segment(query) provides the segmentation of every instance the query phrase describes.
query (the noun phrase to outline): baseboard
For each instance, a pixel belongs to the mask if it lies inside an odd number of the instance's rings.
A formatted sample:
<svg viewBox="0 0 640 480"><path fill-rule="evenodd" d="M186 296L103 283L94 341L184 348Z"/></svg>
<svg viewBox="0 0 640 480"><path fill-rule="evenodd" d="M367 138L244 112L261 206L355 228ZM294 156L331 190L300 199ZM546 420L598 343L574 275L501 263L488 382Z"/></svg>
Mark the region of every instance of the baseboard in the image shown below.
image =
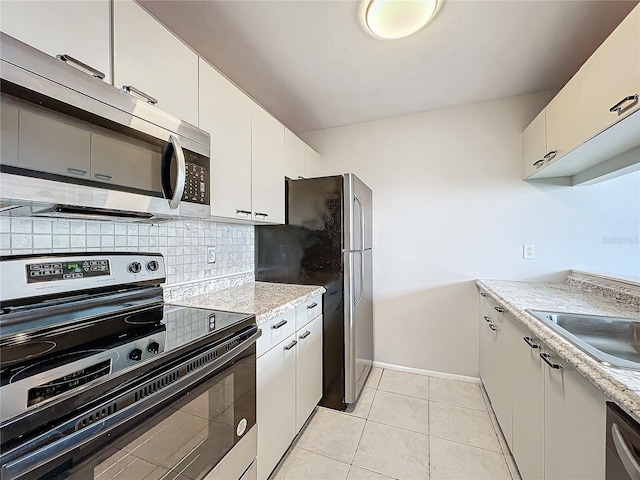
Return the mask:
<svg viewBox="0 0 640 480"><path fill-rule="evenodd" d="M481 382L479 378L475 377L461 375L442 372L428 370L385 363L381 362L373 362L373 366L375 367L392 370L400 371L441 378L466 382L471 383L480 384Z"/></svg>

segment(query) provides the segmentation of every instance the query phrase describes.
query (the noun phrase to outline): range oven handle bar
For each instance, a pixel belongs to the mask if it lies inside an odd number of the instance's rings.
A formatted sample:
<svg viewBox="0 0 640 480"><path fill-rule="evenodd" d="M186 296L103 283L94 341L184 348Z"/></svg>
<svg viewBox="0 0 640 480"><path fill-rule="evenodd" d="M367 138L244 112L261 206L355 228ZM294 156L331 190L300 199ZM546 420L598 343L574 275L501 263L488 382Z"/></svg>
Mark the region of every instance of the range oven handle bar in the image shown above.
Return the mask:
<svg viewBox="0 0 640 480"><path fill-rule="evenodd" d="M3 454L0 458L1 467L0 471L2 480L14 480L38 468L48 464L76 449L107 433L117 427L143 414L183 390L197 383L254 344L261 335L261 330L258 330L238 346L223 354L211 363L193 371L180 379L136 402L93 424L45 445L35 450L29 451L29 444L18 447L12 451ZM55 432L49 432L29 443L41 444L45 437L56 436L57 431L63 431L79 422L88 413L86 412L57 428ZM140 389L140 384L124 392L117 397L91 410L96 411L106 408ZM212 349L208 350L170 369L169 372L183 368L196 359L205 356L221 347L217 345ZM167 375L166 371L147 381L144 385L150 384Z"/></svg>

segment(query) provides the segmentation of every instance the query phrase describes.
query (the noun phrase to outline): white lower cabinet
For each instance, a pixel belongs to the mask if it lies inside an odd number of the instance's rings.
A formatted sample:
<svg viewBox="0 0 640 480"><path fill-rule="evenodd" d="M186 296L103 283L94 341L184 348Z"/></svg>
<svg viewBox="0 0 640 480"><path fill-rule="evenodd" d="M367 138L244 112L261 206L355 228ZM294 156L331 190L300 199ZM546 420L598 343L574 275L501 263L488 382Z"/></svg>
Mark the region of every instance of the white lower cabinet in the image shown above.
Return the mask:
<svg viewBox="0 0 640 480"><path fill-rule="evenodd" d="M601 480L605 478L606 422L606 397L582 375L566 362L557 357L543 345L543 353L551 354L550 362L556 365L560 365L563 369L555 369L544 364L544 460L544 480Z"/></svg>
<svg viewBox="0 0 640 480"><path fill-rule="evenodd" d="M321 314L297 332L298 345L296 379L296 434L300 430L315 408L322 396L322 339L323 327L322 322L323 318Z"/></svg>
<svg viewBox="0 0 640 480"><path fill-rule="evenodd" d="M257 359L257 409L258 431L258 479L263 480L268 477L288 447L296 433L296 420L295 416L296 398L296 353L295 335L291 335L283 341Z"/></svg>
<svg viewBox="0 0 640 480"><path fill-rule="evenodd" d="M502 323L499 327L482 304L480 310L480 375L501 428L510 447L523 480L605 480L606 397L580 373L532 335L530 331L508 311L502 314Z"/></svg>
<svg viewBox="0 0 640 480"><path fill-rule="evenodd" d="M306 319L307 305L302 312L301 308L284 313L261 327L263 333L258 342L257 349L258 355L256 368L257 378L257 408L258 442L257 472L258 480L266 480L287 450L296 435L310 416L322 395L322 337L323 331L321 309L314 319ZM295 324L298 330L280 340L274 340L274 334L285 331ZM321 304L321 295L311 300L310 304ZM305 313L304 317L298 313Z"/></svg>
<svg viewBox="0 0 640 480"><path fill-rule="evenodd" d="M489 314L485 309L481 306L480 323L480 376L491 402L492 406L508 444L511 446L512 394L511 389L512 364L509 360L512 340L498 323Z"/></svg>

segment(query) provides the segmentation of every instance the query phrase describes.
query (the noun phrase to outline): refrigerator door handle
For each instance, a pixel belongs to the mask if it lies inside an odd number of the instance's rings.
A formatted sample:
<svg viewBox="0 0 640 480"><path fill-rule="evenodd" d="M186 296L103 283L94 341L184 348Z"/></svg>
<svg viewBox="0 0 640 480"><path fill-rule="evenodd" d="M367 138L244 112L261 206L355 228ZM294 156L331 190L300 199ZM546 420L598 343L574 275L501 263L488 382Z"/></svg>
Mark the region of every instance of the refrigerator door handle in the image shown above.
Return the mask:
<svg viewBox="0 0 640 480"><path fill-rule="evenodd" d="M360 236L360 246L358 247L354 244L354 250L364 250L364 246L365 224L365 219L362 202L360 200L357 195L354 195L354 212L355 210L355 204L357 203L359 207L358 212L359 210Z"/></svg>
<svg viewBox="0 0 640 480"><path fill-rule="evenodd" d="M364 259L364 252L360 252L360 292L358 298L355 303L356 306L360 304L363 298L364 294L364 282L365 278L364 269L365 264Z"/></svg>

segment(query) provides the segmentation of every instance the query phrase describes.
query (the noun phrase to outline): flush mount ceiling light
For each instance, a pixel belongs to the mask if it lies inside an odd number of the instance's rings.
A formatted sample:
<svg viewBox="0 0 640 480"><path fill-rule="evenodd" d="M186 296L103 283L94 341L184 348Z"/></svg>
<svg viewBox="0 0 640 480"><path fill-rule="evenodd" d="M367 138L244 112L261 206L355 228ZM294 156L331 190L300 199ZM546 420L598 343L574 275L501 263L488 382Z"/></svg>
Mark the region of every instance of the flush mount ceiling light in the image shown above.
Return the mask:
<svg viewBox="0 0 640 480"><path fill-rule="evenodd" d="M416 32L425 26L434 15L438 6L438 0L369 0L365 13L365 23L367 27L375 36L387 39L396 39L408 36Z"/></svg>

